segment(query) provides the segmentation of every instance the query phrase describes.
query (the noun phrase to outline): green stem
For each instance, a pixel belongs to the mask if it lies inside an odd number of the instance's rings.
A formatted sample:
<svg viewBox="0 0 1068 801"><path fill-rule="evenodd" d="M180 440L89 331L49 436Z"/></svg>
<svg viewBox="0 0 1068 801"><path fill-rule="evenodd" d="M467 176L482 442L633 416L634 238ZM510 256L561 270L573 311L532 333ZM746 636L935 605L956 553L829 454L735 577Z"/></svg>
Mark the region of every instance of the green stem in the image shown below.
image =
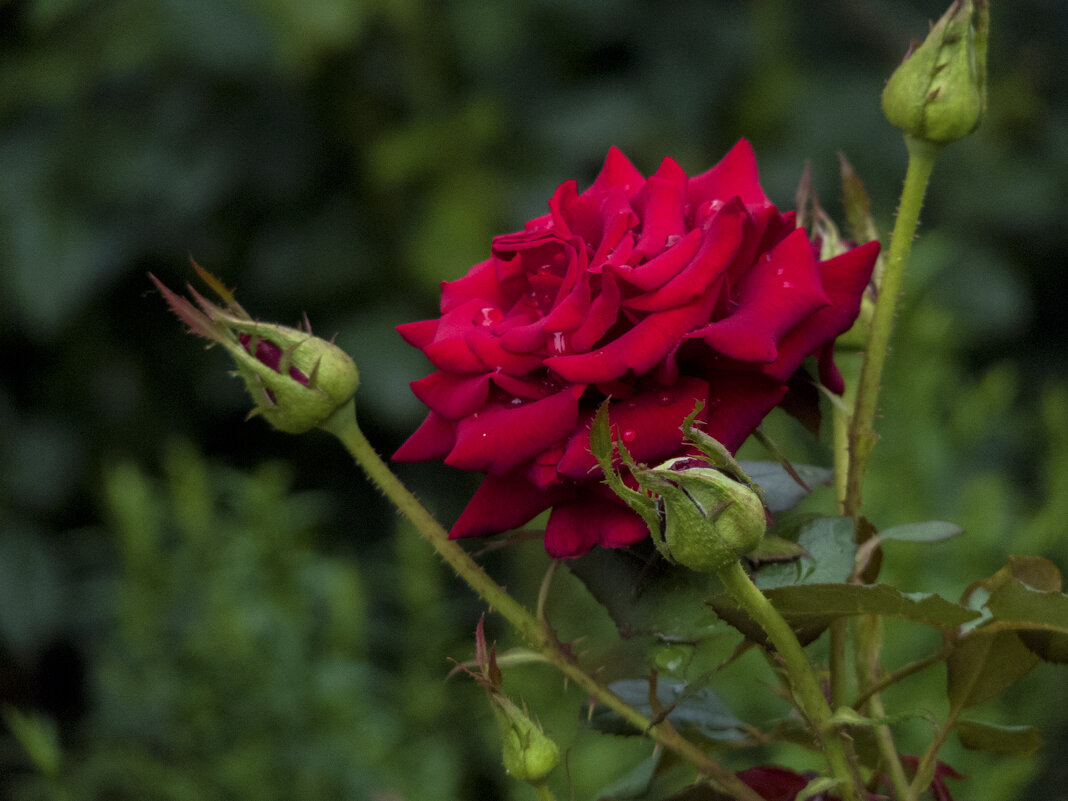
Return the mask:
<svg viewBox="0 0 1068 801"><path fill-rule="evenodd" d="M322 428L337 437L372 481L416 527L450 567L476 591L483 600L499 613L535 648L594 699L618 713L631 725L693 764L721 790L741 801L762 801L761 796L747 786L732 772L710 758L697 746L683 737L666 722L654 726L650 719L615 695L576 664L573 658L559 642L549 626L540 621L496 583L444 529L407 489L380 457L363 434L356 421L354 401L335 412Z"/></svg>
<svg viewBox="0 0 1068 801"><path fill-rule="evenodd" d="M556 801L554 795L547 784L543 784L535 785L536 797L537 801Z"/></svg>
<svg viewBox="0 0 1068 801"><path fill-rule="evenodd" d="M858 672L862 685L870 687L878 681L880 669L879 664L879 655L882 639L882 621L879 617L872 615L861 620L858 625L859 631L857 661ZM886 723L878 723L873 728L873 735L895 793L894 797L900 801L906 798L909 788L908 780L894 742L892 732ZM887 716L885 707L878 691L870 692L866 700L868 716L876 720L885 720Z"/></svg>
<svg viewBox="0 0 1068 801"><path fill-rule="evenodd" d="M890 241L886 266L876 302L849 433L850 461L847 479L844 514L855 517L859 513L862 501L862 483L868 460L876 440L873 425L884 365L888 350L895 310L926 190L940 146L905 136L909 161L895 224Z"/></svg>
<svg viewBox="0 0 1068 801"><path fill-rule="evenodd" d="M930 785L934 777L937 761L937 754L955 724L961 711L961 707L953 707L950 712L943 726L935 740L931 743L920 759L911 784L907 789L907 793L902 798L906 801L918 801Z"/></svg>
<svg viewBox="0 0 1068 801"><path fill-rule="evenodd" d="M796 701L810 723L822 746L832 777L840 781L836 791L845 801L856 801L858 797L854 775L847 759L843 743L831 724L832 711L824 695L818 679L809 662L794 632L786 621L749 577L739 561L716 573L727 590L762 628L784 663Z"/></svg>

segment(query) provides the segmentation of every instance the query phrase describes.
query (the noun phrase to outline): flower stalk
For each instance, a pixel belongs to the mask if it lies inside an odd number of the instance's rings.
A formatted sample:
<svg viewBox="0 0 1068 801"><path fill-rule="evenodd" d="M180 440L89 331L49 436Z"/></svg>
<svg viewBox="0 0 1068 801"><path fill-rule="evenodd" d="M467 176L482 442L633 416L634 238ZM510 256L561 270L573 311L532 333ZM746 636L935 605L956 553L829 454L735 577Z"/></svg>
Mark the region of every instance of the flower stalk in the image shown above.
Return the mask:
<svg viewBox="0 0 1068 801"><path fill-rule="evenodd" d="M875 306L855 403L849 428L849 446L850 456L845 491L844 514L855 517L859 513L862 502L862 483L867 464L877 438L873 425L897 302L927 187L940 146L905 135L909 157L907 171L894 228L891 236L887 261Z"/></svg>
<svg viewBox="0 0 1068 801"><path fill-rule="evenodd" d="M784 663L796 702L809 721L823 749L831 775L838 783L834 791L845 801L855 801L859 798L853 772L846 755L842 738L837 734L831 722L832 711L824 695L818 679L809 662L799 641L787 622L749 577L739 560L716 573L718 577L728 591L742 607L762 628Z"/></svg>

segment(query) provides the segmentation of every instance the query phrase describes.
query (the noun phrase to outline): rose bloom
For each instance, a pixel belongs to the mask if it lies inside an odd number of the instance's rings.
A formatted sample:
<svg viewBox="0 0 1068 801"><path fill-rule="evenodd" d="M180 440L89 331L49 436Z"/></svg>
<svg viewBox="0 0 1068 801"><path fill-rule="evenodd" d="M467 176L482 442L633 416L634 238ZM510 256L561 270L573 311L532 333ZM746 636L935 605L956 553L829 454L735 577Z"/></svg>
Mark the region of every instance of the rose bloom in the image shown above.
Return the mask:
<svg viewBox="0 0 1068 801"><path fill-rule="evenodd" d="M523 231L494 238L490 258L472 267L462 279L442 283L441 318L398 326L404 340L423 351L437 371L411 384L414 394L431 409L425 421L393 456L402 461L443 459L449 466L488 474L450 532L453 538L489 535L518 527L550 507L544 545L553 558L578 557L596 545L619 548L648 536L647 525L602 483L603 476L589 448L589 424L598 406L608 397L612 428L637 461L653 463L686 454L679 425L703 401L702 429L734 451L786 394L788 382L809 355L817 357L820 382L839 393L843 382L832 360L833 339L853 324L878 252L878 243L868 243L823 263L793 213L781 214L762 191L752 148L743 139L713 169L691 178L670 158L648 180L615 148L592 186L580 194L575 180L562 184L549 202L549 214L528 222Z"/></svg>

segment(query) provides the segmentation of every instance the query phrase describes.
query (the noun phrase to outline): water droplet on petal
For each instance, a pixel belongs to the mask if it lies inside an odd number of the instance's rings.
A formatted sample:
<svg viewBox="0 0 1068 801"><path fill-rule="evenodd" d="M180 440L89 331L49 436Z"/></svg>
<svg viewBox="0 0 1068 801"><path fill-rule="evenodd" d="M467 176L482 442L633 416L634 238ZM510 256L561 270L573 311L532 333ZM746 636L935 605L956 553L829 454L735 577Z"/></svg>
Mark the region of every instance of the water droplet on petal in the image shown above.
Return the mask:
<svg viewBox="0 0 1068 801"><path fill-rule="evenodd" d="M502 312L498 309L491 307L484 307L475 313L471 323L480 326L490 326L499 321L503 316Z"/></svg>
<svg viewBox="0 0 1068 801"><path fill-rule="evenodd" d="M674 402L674 397L670 394L665 394L658 396L658 403L662 406L671 406Z"/></svg>
<svg viewBox="0 0 1068 801"><path fill-rule="evenodd" d="M514 397L509 403L513 406L519 406L523 405L524 401L521 397Z"/></svg>
<svg viewBox="0 0 1068 801"><path fill-rule="evenodd" d="M633 442L637 436L637 432L632 429L626 429L622 431L621 437L623 441L627 443Z"/></svg>
<svg viewBox="0 0 1068 801"><path fill-rule="evenodd" d="M677 244L682 239L682 235L673 235L666 236L665 244L665 248L670 248Z"/></svg>
<svg viewBox="0 0 1068 801"><path fill-rule="evenodd" d="M790 289L793 287L793 283L789 281L783 281L782 284L782 288L785 289Z"/></svg>
<svg viewBox="0 0 1068 801"><path fill-rule="evenodd" d="M552 345L552 349L557 353L563 354L567 349L565 334L561 332L556 332L553 334Z"/></svg>
<svg viewBox="0 0 1068 801"><path fill-rule="evenodd" d="M524 299L525 304L530 307L535 308L538 306L538 295L536 291L532 290L528 292Z"/></svg>
<svg viewBox="0 0 1068 801"><path fill-rule="evenodd" d="M624 404L625 408L629 409L633 409L637 408L638 404L636 401L630 400Z"/></svg>
<svg viewBox="0 0 1068 801"><path fill-rule="evenodd" d="M785 270L783 267L779 267L776 271L776 276L781 276L784 274Z"/></svg>

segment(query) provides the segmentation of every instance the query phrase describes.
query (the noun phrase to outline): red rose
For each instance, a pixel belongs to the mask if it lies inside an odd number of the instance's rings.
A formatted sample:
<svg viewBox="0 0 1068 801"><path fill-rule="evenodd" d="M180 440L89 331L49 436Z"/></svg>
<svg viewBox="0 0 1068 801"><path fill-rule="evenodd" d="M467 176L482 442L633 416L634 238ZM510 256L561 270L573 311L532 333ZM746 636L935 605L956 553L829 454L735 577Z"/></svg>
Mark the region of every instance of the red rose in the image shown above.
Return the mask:
<svg viewBox="0 0 1068 801"><path fill-rule="evenodd" d="M637 461L654 463L684 453L679 426L699 401L706 403L703 429L734 451L786 393L788 381L808 355L817 355L821 382L840 393L842 380L832 361L833 340L853 324L879 248L873 242L822 263L792 213L780 214L761 189L752 147L743 139L714 168L692 179L670 158L647 180L614 148L593 185L580 195L573 180L561 185L549 203L550 213L528 223L523 231L495 238L490 256L457 281L442 283L441 318L398 326L403 339L424 352L437 371L411 385L415 395L431 409L425 421L393 457L403 461L443 459L447 465L488 474L451 531L453 537L489 535L520 526L552 506L544 543L552 557L577 557L596 545L618 548L646 537L646 525L606 488L588 445L588 426L596 408L608 396L612 424Z"/></svg>

